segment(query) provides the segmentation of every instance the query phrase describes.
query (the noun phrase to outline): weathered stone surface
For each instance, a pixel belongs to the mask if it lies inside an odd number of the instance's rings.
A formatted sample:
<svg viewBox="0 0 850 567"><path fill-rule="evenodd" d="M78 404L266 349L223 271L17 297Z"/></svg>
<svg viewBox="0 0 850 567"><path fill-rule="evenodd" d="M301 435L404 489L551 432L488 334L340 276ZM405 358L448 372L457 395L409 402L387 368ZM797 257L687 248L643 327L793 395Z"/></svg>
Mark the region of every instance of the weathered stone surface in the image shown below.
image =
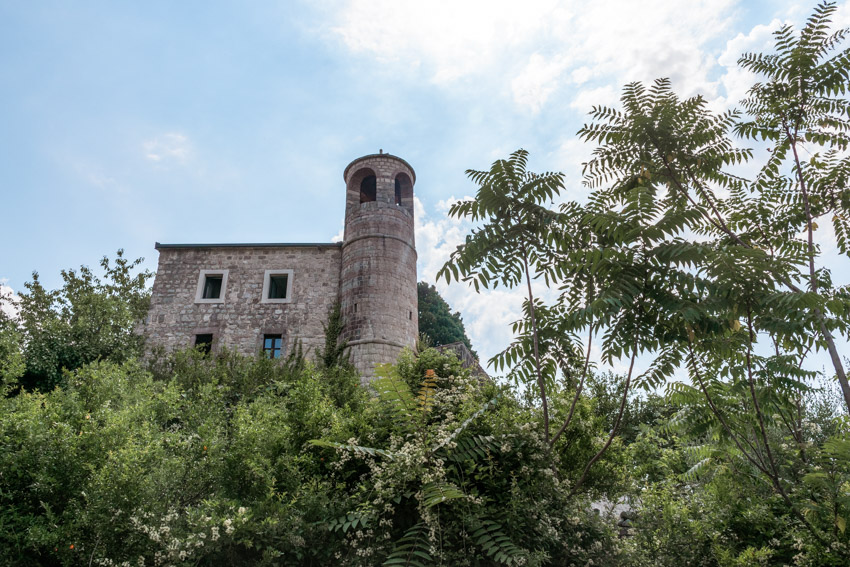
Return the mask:
<svg viewBox="0 0 850 567"><path fill-rule="evenodd" d="M311 353L323 344L328 311L339 298L345 322L343 335L350 343L352 361L366 380L373 377L375 364L394 362L405 346L414 346L418 333L418 316L413 211L413 185L416 175L405 161L386 153L357 158L345 169L346 195L345 237L342 244L286 245L157 245L160 255L149 315L144 329L149 345L180 349L193 345L197 334L213 334L213 350L226 345L248 355L260 352L265 334L282 334L286 353L299 338L307 352ZM266 270L292 270L292 291L289 303L263 303L262 298ZM202 269L228 272L221 302L198 301ZM376 201L360 203L360 183L370 174L376 177Z"/></svg>
<svg viewBox="0 0 850 567"><path fill-rule="evenodd" d="M340 298L346 322L344 335L351 345L352 359L366 378L372 377L375 364L394 361L405 346L414 346L418 333L418 302L416 286L416 256L414 236L413 193L414 172L405 161L389 156L380 154L359 158L347 167L344 175L347 187L345 229L343 247ZM360 182L368 175L376 176L376 201L360 203ZM401 179L401 204L397 204L396 179Z"/></svg>
<svg viewBox="0 0 850 567"><path fill-rule="evenodd" d="M328 311L337 299L341 249L339 243L307 247L215 247L159 247L159 265L153 288L151 306L145 330L149 344L173 348L183 348L193 345L196 334L213 333L213 349L226 345L245 354L260 353L264 334L282 334L284 350L292 346L294 339L301 339L306 352L324 344L323 324L327 321ZM272 270L293 270L291 303L261 303L265 271ZM223 303L195 303L200 270L228 270Z"/></svg>

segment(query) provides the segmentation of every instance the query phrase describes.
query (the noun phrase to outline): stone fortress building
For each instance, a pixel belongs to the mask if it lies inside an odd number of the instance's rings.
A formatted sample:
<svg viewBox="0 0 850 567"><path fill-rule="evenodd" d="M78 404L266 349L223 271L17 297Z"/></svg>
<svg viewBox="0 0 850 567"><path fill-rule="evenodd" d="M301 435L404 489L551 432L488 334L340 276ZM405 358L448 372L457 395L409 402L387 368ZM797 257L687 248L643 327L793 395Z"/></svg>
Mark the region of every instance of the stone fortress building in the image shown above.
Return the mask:
<svg viewBox="0 0 850 567"><path fill-rule="evenodd" d="M413 194L416 173L405 160L382 152L353 160L344 170L346 202L344 240L340 243L252 244L155 244L160 256L144 331L149 345L177 349L195 345L213 351L226 346L249 356L262 352L273 357L285 355L299 339L307 354L324 345L324 327L333 304L339 300L345 325L342 338L348 341L352 362L366 380L373 376L375 364L393 362L405 347L414 347L418 334L417 284Z"/></svg>

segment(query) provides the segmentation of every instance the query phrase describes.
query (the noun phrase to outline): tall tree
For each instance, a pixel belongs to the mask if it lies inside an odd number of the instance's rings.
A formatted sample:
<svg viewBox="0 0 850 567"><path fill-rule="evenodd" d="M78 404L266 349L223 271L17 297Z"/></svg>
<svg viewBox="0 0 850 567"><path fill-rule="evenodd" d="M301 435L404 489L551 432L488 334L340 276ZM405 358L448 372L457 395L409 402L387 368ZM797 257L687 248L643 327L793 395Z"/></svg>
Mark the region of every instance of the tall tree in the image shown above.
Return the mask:
<svg viewBox="0 0 850 567"><path fill-rule="evenodd" d="M149 302L149 291L145 285L153 274L149 271L136 270L142 260L130 261L124 257L123 250L119 250L114 261L105 256L100 263L103 273L103 279L85 265L76 270L62 270L63 286L57 290L49 291L43 287L37 273L33 273L33 279L25 284L27 290L20 294L17 319L13 321L22 339L26 369L19 382L26 388L50 389L60 382L63 369L72 370L95 360L108 360L119 362L142 355L144 339L135 329L147 314Z"/></svg>
<svg viewBox="0 0 850 567"><path fill-rule="evenodd" d="M532 279L546 271L548 240L545 234L554 214L544 206L563 186L563 173L549 173L538 174L527 170L528 152L520 148L508 158L494 162L489 171L466 170L469 178L479 186L474 200L456 202L451 208L448 215L484 223L482 227L474 230L463 245L453 252L450 259L436 276L449 282L453 279L471 283L477 291L482 287L502 285L509 287L525 284L526 292L525 307L531 327L531 338L537 386L542 405L545 437L549 442L549 422L547 388L542 370Z"/></svg>
<svg viewBox="0 0 850 567"><path fill-rule="evenodd" d="M461 203L452 210L485 222L452 257L441 274L478 283L527 281L540 275L560 290L555 304L543 306L528 296L526 317L516 328L532 333L534 349L505 350L500 359L519 366L532 361L539 375L543 367L539 337L554 331L562 336L587 333L587 358L591 339L598 336L602 360L626 365L625 392L633 385L652 388L673 380L679 370L689 373L691 383L674 383L672 400L681 406L676 422L689 424L692 434L715 439L722 458L747 468L774 492L821 547L843 539L849 509L842 503L830 511L823 506L829 495L814 482L818 462L840 463L846 479L850 447L841 441L810 448L799 408L815 374L800 367L815 350L828 352L850 413L850 387L833 339L836 333L850 339L850 288L836 284L814 236L819 218L832 216L839 251L847 257L850 210L848 140L850 107L845 99L850 77L850 50L836 51L847 31L828 31L835 4L819 5L798 35L787 26L777 31L775 53L743 56L740 65L764 75L743 103L744 110L714 114L701 96L680 100L665 78L648 87L635 82L624 88L621 108L595 107L579 135L597 146L585 169L585 183L593 190L587 204L569 203L553 213L533 191L521 191L510 166L519 152L473 179L483 184L475 200ZM769 158L754 181L735 174L735 167L755 159L754 151L740 148L733 134L773 143ZM611 432L573 487L577 491L590 468L610 446L623 414L622 403ZM651 362L641 374L634 371L636 354ZM786 440L799 447L799 455L789 454ZM548 416L543 395L543 420L548 431ZM561 431L550 439L554 450Z"/></svg>
<svg viewBox="0 0 850 567"><path fill-rule="evenodd" d="M460 312L452 312L448 304L437 291L436 287L421 280L417 285L418 299L419 333L425 335L437 346L459 342L463 342L473 355L477 356L467 335Z"/></svg>
<svg viewBox="0 0 850 567"><path fill-rule="evenodd" d="M764 81L753 86L742 104L748 118L736 125L735 130L741 137L767 141L772 144L771 155L755 182L755 196L740 194L731 200L733 229L752 231L767 225L768 230L739 244L761 247L800 263L805 267L797 279L781 283L796 294L804 293L797 281L822 303L832 302L838 309L822 304L812 305L811 310L819 340L817 346L828 352L847 407L850 413L850 385L833 337L834 332L847 333L847 294L833 287L829 268L817 265L821 251L813 239L820 218L831 217L841 254L850 255L847 238L850 233L850 193L847 182L850 171L850 157L844 155L850 142L850 104L845 97L850 81L850 47L836 53L834 49L847 37L847 28L830 33L829 24L835 3L825 3L818 6L797 38L791 25L786 25L776 32L776 52L771 54L746 54L738 61L742 67L763 76ZM765 212L770 210L771 222L765 222Z"/></svg>

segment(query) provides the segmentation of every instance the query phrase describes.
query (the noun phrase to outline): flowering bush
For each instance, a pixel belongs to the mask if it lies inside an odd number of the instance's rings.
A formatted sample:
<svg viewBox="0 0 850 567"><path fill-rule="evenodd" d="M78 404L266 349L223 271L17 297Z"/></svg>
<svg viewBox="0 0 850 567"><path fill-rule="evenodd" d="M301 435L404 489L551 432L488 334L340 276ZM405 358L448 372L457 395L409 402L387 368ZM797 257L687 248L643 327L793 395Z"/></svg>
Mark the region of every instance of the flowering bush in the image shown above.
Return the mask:
<svg viewBox="0 0 850 567"><path fill-rule="evenodd" d="M570 496L562 461L569 461L569 453L559 454L548 451L535 409L523 407L513 390L479 382L456 367L451 359L427 350L417 359L407 354L395 368L385 367L373 385L377 395L367 414L367 421L378 425L353 438L317 440L313 443L333 450L330 468L347 481L350 504L345 514L328 522L329 528L345 535L334 557L341 565L386 564L433 565L561 565L610 564L618 560L621 548L604 523L590 513L586 500ZM421 368L423 360L444 372Z"/></svg>
<svg viewBox="0 0 850 567"><path fill-rule="evenodd" d="M495 563L529 565L611 564L621 548L606 525L591 514L584 499L567 496L570 452L549 453L542 439L536 410L524 405L514 391L470 378L453 357L426 350L417 357L408 352L395 368L385 368L373 391L352 386L343 400L336 385L342 380L359 381L353 371L336 368L333 382L324 381L326 371L307 364L248 359L227 353L212 359L182 352L153 362L151 371L138 362L89 364L65 376L62 386L48 392L22 392L0 400L0 543L11 565L372 565L409 554L409 564L488 565Z"/></svg>

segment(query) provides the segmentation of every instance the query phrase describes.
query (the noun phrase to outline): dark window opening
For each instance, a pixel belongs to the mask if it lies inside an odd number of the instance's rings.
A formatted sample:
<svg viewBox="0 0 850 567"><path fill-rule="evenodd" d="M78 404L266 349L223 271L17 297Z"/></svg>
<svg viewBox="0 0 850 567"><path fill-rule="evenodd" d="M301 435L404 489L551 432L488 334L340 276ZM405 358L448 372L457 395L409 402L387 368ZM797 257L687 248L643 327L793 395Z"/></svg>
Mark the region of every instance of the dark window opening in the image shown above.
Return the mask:
<svg viewBox="0 0 850 567"><path fill-rule="evenodd" d="M409 320L412 320L412 311L409 311Z"/></svg>
<svg viewBox="0 0 850 567"><path fill-rule="evenodd" d="M266 334L264 335L263 352L263 356L272 359L281 357L282 335L274 335Z"/></svg>
<svg viewBox="0 0 850 567"><path fill-rule="evenodd" d="M269 282L268 299L286 299L287 295L288 278L288 274L283 274L279 275L269 275Z"/></svg>
<svg viewBox="0 0 850 567"><path fill-rule="evenodd" d="M412 207L413 191L413 186L410 178L406 173L402 172L395 175L395 202L397 206L403 206Z"/></svg>
<svg viewBox="0 0 850 567"><path fill-rule="evenodd" d="M355 303L354 306L354 313L357 313L357 303Z"/></svg>
<svg viewBox="0 0 850 567"><path fill-rule="evenodd" d="M199 351L205 354L210 354L213 340L213 334L196 334L195 337L195 348Z"/></svg>
<svg viewBox="0 0 850 567"><path fill-rule="evenodd" d="M204 299L220 299L223 277L222 275L206 275L205 279L202 297Z"/></svg>
<svg viewBox="0 0 850 567"><path fill-rule="evenodd" d="M376 201L376 177L373 175L365 177L361 182L360 187L360 203L371 202Z"/></svg>
<svg viewBox="0 0 850 567"><path fill-rule="evenodd" d="M395 204L399 206L402 205L402 186L400 178L396 176L395 183Z"/></svg>

